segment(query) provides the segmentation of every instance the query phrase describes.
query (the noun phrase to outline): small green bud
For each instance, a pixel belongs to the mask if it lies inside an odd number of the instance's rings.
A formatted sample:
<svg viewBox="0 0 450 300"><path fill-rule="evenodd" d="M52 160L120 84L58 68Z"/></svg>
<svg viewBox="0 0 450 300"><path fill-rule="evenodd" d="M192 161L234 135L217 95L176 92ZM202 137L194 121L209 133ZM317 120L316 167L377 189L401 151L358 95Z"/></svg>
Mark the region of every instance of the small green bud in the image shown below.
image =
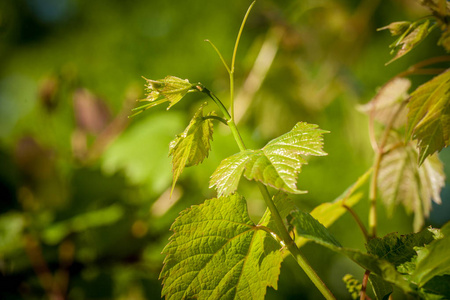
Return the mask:
<svg viewBox="0 0 450 300"><path fill-rule="evenodd" d="M390 32L392 36L394 36L402 34L411 26L411 22L405 21L400 21L398 22L394 22L384 27L377 29L379 31L388 29Z"/></svg>

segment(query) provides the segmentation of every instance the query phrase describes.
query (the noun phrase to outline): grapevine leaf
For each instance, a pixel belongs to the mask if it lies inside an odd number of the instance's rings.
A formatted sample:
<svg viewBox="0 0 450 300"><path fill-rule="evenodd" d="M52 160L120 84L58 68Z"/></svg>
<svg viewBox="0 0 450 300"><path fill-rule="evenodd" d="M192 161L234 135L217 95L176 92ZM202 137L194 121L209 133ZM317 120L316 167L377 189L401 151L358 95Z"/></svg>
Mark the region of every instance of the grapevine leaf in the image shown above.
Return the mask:
<svg viewBox="0 0 450 300"><path fill-rule="evenodd" d="M291 222L295 227L296 233L326 247L335 252L345 255L365 269L369 270L374 274L378 275L386 281L396 285L404 291L404 292L409 293L413 291L405 277L397 271L394 265L384 259L368 253L364 253L359 250L346 248L342 247L326 228L309 214L300 211L296 211L290 214L294 217Z"/></svg>
<svg viewBox="0 0 450 300"><path fill-rule="evenodd" d="M416 254L415 247L422 247L434 240L433 235L430 231L426 229L418 233L414 233L398 236L398 234L394 233L389 234L381 238L373 238L366 244L366 248L369 253L386 260L391 263L396 267L412 259Z"/></svg>
<svg viewBox="0 0 450 300"><path fill-rule="evenodd" d="M430 28L430 20L426 19L423 23L416 22L412 23L406 31L390 46L391 50L391 54L395 54L394 58L390 60L387 64L389 64L394 61L405 55L426 38L429 33L434 27L432 25Z"/></svg>
<svg viewBox="0 0 450 300"><path fill-rule="evenodd" d="M449 254L450 244L450 223L448 223L441 228L440 232L442 236L428 244L426 247L419 248L417 252L418 256L417 255L416 268L412 275L413 280L422 286L435 276L450 275L450 258Z"/></svg>
<svg viewBox="0 0 450 300"><path fill-rule="evenodd" d="M183 133L179 135L170 143L169 150L169 156L172 155L172 166L173 178L172 191L178 179L185 167L196 165L202 162L207 157L210 150L210 140L212 140L213 130L213 124L211 119L204 119L203 114L203 108L206 103L204 103L196 113ZM214 115L214 111L207 115L209 116Z"/></svg>
<svg viewBox="0 0 450 300"><path fill-rule="evenodd" d="M392 284L389 283L384 280L380 277L376 275L372 274L370 274L369 279L370 282L373 290L376 297L376 299L388 300L390 295L391 293L392 295L393 289Z"/></svg>
<svg viewBox="0 0 450 300"><path fill-rule="evenodd" d="M219 166L211 177L210 187L215 187L219 196L233 193L237 188L240 178L244 172L246 179L259 181L268 186L291 193L305 193L305 191L298 190L296 185L297 177L302 165L306 164L306 160L301 155L307 156L309 155L322 156L327 154L322 150L323 142L322 134L327 132L319 129L317 125L310 124L303 122L298 122L291 131L279 137L274 139L261 149L257 150L246 150L236 154L222 161Z"/></svg>
<svg viewBox="0 0 450 300"><path fill-rule="evenodd" d="M202 204L183 211L171 227L173 233L169 243L163 251L166 255L160 277L163 278L163 286L162 295L169 299L264 299L267 287L271 286L276 289L282 259L279 245L275 241L267 232L258 229L250 219L248 215L245 199L236 194L230 196L207 200Z"/></svg>
<svg viewBox="0 0 450 300"><path fill-rule="evenodd" d="M386 125L392 122L393 128L398 128L402 126L406 123L406 110L402 110L399 114L395 115L402 104L408 97L408 93L407 92L411 85L411 83L408 79L396 77L388 82L382 87L380 89L372 100L366 104L360 107L362 111L372 116L376 120L384 125ZM395 120L391 120L394 118L395 116Z"/></svg>
<svg viewBox="0 0 450 300"><path fill-rule="evenodd" d="M403 204L408 212L414 212L414 228L416 232L421 228L424 222L424 218L428 216L431 209L431 200L437 203L441 203L440 192L445 183L443 170L443 166L437 155L433 155L420 166L416 163L418 155L417 151L412 145L408 144L401 147L394 148L383 156L380 165L378 177L378 187L381 193L381 198L388 209L388 213L392 214L394 206L399 204ZM398 145L401 141L392 134L390 141L391 145Z"/></svg>
<svg viewBox="0 0 450 300"><path fill-rule="evenodd" d="M145 110L158 105L165 102L169 102L168 110L174 105L180 101L187 93L193 91L197 91L194 85L190 83L187 79L184 80L174 76L167 76L163 79L157 80L152 80L144 78L147 82L146 87L147 94L145 99L137 100L141 102L146 101L150 103L134 108L133 111L137 111L133 116Z"/></svg>
<svg viewBox="0 0 450 300"><path fill-rule="evenodd" d="M419 160L419 164L422 164L425 158L437 151L439 151L450 144L450 69L435 77L431 80L420 86L411 94L411 98L408 104L409 111L408 114L408 125L407 136L413 139L417 139L420 151Z"/></svg>

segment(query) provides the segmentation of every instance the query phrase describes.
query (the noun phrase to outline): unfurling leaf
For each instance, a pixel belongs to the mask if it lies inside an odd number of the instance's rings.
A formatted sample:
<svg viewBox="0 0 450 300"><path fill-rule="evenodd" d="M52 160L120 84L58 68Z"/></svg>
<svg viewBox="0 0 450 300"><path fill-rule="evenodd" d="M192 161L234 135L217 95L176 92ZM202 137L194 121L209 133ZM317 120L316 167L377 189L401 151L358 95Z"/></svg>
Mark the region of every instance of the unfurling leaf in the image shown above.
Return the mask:
<svg viewBox="0 0 450 300"><path fill-rule="evenodd" d="M388 64L396 60L404 55L410 51L422 41L426 38L429 33L435 26L430 26L430 20L426 19L423 23L418 23L416 22L410 25L406 31L390 46L392 48L391 55L395 53L395 57L386 64Z"/></svg>
<svg viewBox="0 0 450 300"><path fill-rule="evenodd" d="M377 31L384 30L388 29L390 32L392 36L394 36L402 34L411 26L411 22L405 21L397 21L399 22L394 22L388 25L381 28L377 29Z"/></svg>
<svg viewBox="0 0 450 300"><path fill-rule="evenodd" d="M193 91L197 91L194 85L190 83L187 79L184 80L174 76L167 76L163 79L157 80L152 80L144 78L147 82L146 88L147 94L145 99L137 100L142 102L146 101L151 102L143 105L133 109L133 111L138 111L133 116L145 110L158 105L165 102L169 102L168 110L174 105L180 101L187 93Z"/></svg>
<svg viewBox="0 0 450 300"><path fill-rule="evenodd" d="M169 299L264 299L267 286L276 287L282 259L279 245L275 241L266 231L261 230L249 219L245 199L235 194L228 197L206 200L204 204L192 207L182 212L171 227L173 234L163 252L167 255L160 276L163 280L163 285L162 295Z"/></svg>
<svg viewBox="0 0 450 300"><path fill-rule="evenodd" d="M172 190L185 167L196 165L202 162L208 155L210 148L210 140L212 140L213 130L213 124L211 119L205 119L203 115L203 108L206 103L204 103L196 113L183 133L179 135L170 143L169 149L169 155L172 155L172 165L173 179ZM214 115L214 111L207 115L209 116Z"/></svg>
<svg viewBox="0 0 450 300"><path fill-rule="evenodd" d="M439 151L450 144L450 69L435 77L431 80L420 86L411 94L411 98L408 104L409 111L408 114L408 123L407 136L418 141L419 153L419 164L422 164L427 157L437 151Z"/></svg>
<svg viewBox="0 0 450 300"><path fill-rule="evenodd" d="M397 114L397 112L402 106L404 101L409 97L407 92L411 85L411 83L408 79L396 77L388 82L382 87L380 89L375 97L368 103L360 107L362 111L372 116L376 120L384 125L392 124L393 128L398 128L405 125L406 121L406 109Z"/></svg>
<svg viewBox="0 0 450 300"><path fill-rule="evenodd" d="M403 204L408 212L414 212L414 227L415 231L419 230L422 226L424 222L424 218L428 216L431 209L431 200L437 203L441 203L440 191L444 184L444 179L443 166L436 155L430 157L419 167L417 163L418 151L410 144L403 145L399 138L392 136L390 143L387 147L393 149L384 155L381 161L378 177L378 187L380 190L382 199L391 214L395 205Z"/></svg>
<svg viewBox="0 0 450 300"><path fill-rule="evenodd" d="M322 134L328 132L320 129L319 130L317 125L300 122L298 122L291 131L279 137L274 139L261 149L257 150L245 150L223 160L211 177L210 187L215 187L219 196L232 194L237 188L240 179L243 173L247 179L259 181L268 186L291 193L305 193L305 191L298 190L296 185L297 177L302 165L307 163L303 156L313 155L318 156L322 156L327 154L322 150L323 144L323 139Z"/></svg>

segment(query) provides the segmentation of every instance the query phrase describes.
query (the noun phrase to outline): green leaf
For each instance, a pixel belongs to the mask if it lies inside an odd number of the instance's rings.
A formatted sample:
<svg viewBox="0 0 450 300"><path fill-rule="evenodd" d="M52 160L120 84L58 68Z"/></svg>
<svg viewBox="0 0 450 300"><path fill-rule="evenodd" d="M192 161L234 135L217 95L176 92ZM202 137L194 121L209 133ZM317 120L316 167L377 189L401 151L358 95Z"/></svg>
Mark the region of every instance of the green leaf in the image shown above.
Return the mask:
<svg viewBox="0 0 450 300"><path fill-rule="evenodd" d="M279 245L275 241L267 232L258 229L250 219L248 215L245 198L235 194L230 196L208 200L203 204L192 207L182 212L171 227L173 234L163 252L167 255L164 262L164 266L160 276L163 280L164 287L161 294L168 299L264 299L267 286L271 286L276 289L282 259Z"/></svg>
<svg viewBox="0 0 450 300"><path fill-rule="evenodd" d="M448 223L441 228L440 233L444 236L433 241L426 246L419 249L417 253L418 255L415 270L412 275L413 280L418 283L419 286L422 286L435 276L450 275L450 258L449 254L450 244L450 223Z"/></svg>
<svg viewBox="0 0 450 300"><path fill-rule="evenodd" d="M247 179L259 181L268 186L291 193L305 193L305 191L298 190L296 185L297 181L297 177L302 165L307 163L303 156L311 155L322 156L327 154L322 150L323 142L322 134L327 132L319 129L317 125L310 124L303 122L298 122L291 131L271 141L260 150L246 150L236 154L223 160L211 177L210 187L215 187L219 196L232 194L237 188L241 177L243 173Z"/></svg>
<svg viewBox="0 0 450 300"><path fill-rule="evenodd" d="M418 140L418 146L420 150L419 159L419 164L422 164L427 157L437 151L440 151L443 147L447 147L450 143L450 69L435 77L431 80L420 86L411 94L411 98L408 104L409 111L408 118L407 137Z"/></svg>
<svg viewBox="0 0 450 300"><path fill-rule="evenodd" d="M384 300L388 300L389 299L389 295L392 294L393 290L392 284L389 283L384 280L380 277L376 275L372 274L370 274L369 279L370 282L373 290L376 297L376 299Z"/></svg>
<svg viewBox="0 0 450 300"><path fill-rule="evenodd" d="M184 80L174 76L167 76L163 79L157 80L152 80L144 78L147 83L146 87L147 93L146 98L138 101L146 101L151 102L143 105L133 109L133 111L137 111L133 116L140 113L145 110L158 105L165 102L169 102L168 110L174 105L180 101L187 93L193 91L197 91L194 85L190 83L186 78Z"/></svg>
<svg viewBox="0 0 450 300"><path fill-rule="evenodd" d="M185 167L196 165L200 163L208 156L210 149L210 140L212 140L213 130L213 124L211 119L205 119L203 115L203 108L206 104L205 102L196 113L183 133L177 136L169 145L169 156L172 155L172 166L173 178L172 191L178 179ZM214 115L214 111L207 115L210 116Z"/></svg>
<svg viewBox="0 0 450 300"><path fill-rule="evenodd" d="M424 218L428 216L431 209L431 202L432 198L436 203L441 203L440 192L445 183L443 170L443 166L436 155L432 156L419 167L416 162L418 155L417 150L410 144L402 146L397 146L402 144L399 137L392 135L386 149L393 148L383 156L380 165L378 176L378 184L383 202L388 207L388 213L392 214L394 207L399 204L404 205L408 212L414 212L414 228L416 232L424 225Z"/></svg>
<svg viewBox="0 0 450 300"><path fill-rule="evenodd" d="M429 33L435 26L430 26L430 21L431 20L427 19L421 23L415 22L409 26L409 28L396 40L397 41L390 46L391 50L391 54L395 53L395 57L388 62L387 64L392 62L405 55L426 38Z"/></svg>
<svg viewBox="0 0 450 300"><path fill-rule="evenodd" d="M380 258L384 259L391 263L396 267L411 260L416 254L415 247L422 247L434 240L433 235L430 231L426 229L418 233L413 233L399 236L398 234L394 233L389 234L381 238L372 238L366 245L367 253L373 254Z"/></svg>
<svg viewBox="0 0 450 300"><path fill-rule="evenodd" d="M308 214L300 211L297 211L290 214L294 217L291 222L295 227L297 234L305 237L330 249L335 252L345 255L365 269L369 270L382 278L386 281L396 285L405 292L408 293L413 291L403 275L398 272L393 264L372 254L364 253L358 250L341 247L339 243L324 226Z"/></svg>

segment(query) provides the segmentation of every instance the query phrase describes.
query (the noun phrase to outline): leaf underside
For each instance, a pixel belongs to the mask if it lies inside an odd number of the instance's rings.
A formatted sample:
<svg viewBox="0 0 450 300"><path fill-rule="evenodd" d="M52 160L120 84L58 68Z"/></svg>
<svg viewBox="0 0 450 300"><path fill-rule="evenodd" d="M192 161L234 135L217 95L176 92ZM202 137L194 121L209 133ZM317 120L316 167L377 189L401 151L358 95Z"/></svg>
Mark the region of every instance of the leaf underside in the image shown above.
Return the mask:
<svg viewBox="0 0 450 300"><path fill-rule="evenodd" d="M450 69L435 77L431 80L420 86L412 93L408 107L409 109L408 116L407 137L418 140L419 156L419 162L421 165L427 157L447 146L450 144Z"/></svg>
<svg viewBox="0 0 450 300"><path fill-rule="evenodd" d="M393 128L398 128L402 126L406 123L406 110L402 110L399 114L395 115L402 104L408 97L407 92L411 85L411 83L408 79L396 77L388 82L382 87L379 90L374 98L366 104L360 107L360 110L366 113L385 126L391 123Z"/></svg>
<svg viewBox="0 0 450 300"><path fill-rule="evenodd" d="M172 191L178 179L185 167L196 165L202 162L208 156L210 149L210 140L212 140L213 132L213 124L211 119L203 119L203 108L206 104L205 102L196 113L183 133L179 135L170 143L169 150L169 156L172 155L172 168L173 178ZM210 116L214 115L214 111L207 115Z"/></svg>
<svg viewBox="0 0 450 300"><path fill-rule="evenodd" d="M207 200L202 204L183 211L171 227L173 234L163 252L166 256L163 269L160 276L163 280L163 285L162 295L169 299L264 299L267 287L271 286L276 289L282 258L279 245L275 241L267 232L258 229L249 218L245 200L236 193L231 196Z"/></svg>
<svg viewBox="0 0 450 300"><path fill-rule="evenodd" d="M416 232L424 225L424 219L429 216L432 198L437 203L441 203L440 192L445 183L445 178L443 170L443 166L436 154L430 157L419 167L417 161L418 154L416 149L412 145L408 144L401 147L394 148L382 157L378 177L378 184L383 202L388 207L388 213L392 214L395 205L402 204L408 212L414 212L414 228ZM392 134L388 147L401 143L400 139Z"/></svg>
<svg viewBox="0 0 450 300"><path fill-rule="evenodd" d="M296 185L297 181L297 177L302 165L307 163L303 156L322 156L327 154L322 150L323 144L323 139L322 134L327 132L319 129L317 125L310 124L303 122L298 122L291 131L279 137L274 139L261 149L257 150L245 150L223 160L211 177L210 187L215 187L219 196L232 194L237 189L242 173L247 179L259 181L266 185L276 189L291 193L305 193L305 191L298 190Z"/></svg>

